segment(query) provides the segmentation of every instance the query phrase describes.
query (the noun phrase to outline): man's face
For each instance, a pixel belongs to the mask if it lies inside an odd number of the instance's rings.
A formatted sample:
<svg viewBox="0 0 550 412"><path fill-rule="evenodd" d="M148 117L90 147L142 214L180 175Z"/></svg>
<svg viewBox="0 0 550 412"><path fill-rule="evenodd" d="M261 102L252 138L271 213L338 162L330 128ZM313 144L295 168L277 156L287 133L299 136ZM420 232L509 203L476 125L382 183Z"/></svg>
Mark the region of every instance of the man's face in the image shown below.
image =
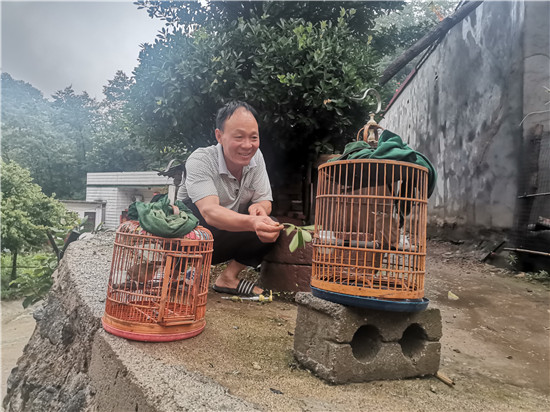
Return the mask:
<svg viewBox="0 0 550 412"><path fill-rule="evenodd" d="M259 137L258 125L252 113L241 107L226 120L223 127L224 131L216 129L216 139L222 145L225 159L228 168L233 174L233 170L240 169L248 165L259 147L260 142Z"/></svg>

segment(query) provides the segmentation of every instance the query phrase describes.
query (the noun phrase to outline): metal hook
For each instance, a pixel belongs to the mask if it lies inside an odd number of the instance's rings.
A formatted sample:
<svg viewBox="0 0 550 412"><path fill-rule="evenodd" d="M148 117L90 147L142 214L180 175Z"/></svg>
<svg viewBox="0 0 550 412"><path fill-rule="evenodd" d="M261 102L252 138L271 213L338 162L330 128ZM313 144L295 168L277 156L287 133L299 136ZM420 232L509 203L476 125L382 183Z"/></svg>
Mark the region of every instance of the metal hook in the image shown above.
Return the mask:
<svg viewBox="0 0 550 412"><path fill-rule="evenodd" d="M378 114L381 110L381 104L382 104L380 95L379 95L378 91L373 88L370 88L365 90L362 97L355 97L353 96L350 98L358 101L363 100L370 94L371 94L376 98L377 104L377 108L375 112L373 113Z"/></svg>

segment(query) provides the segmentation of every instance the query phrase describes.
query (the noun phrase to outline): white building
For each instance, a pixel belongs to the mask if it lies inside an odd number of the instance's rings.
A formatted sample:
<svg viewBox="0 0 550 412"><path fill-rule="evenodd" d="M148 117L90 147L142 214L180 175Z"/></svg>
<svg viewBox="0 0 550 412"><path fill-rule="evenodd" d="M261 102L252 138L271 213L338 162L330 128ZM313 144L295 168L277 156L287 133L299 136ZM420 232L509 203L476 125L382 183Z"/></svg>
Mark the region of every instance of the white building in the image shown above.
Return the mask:
<svg viewBox="0 0 550 412"><path fill-rule="evenodd" d="M135 201L140 201L147 202L151 200L155 193L167 193L173 200L175 192L175 187L172 183L172 179L167 177L161 176L155 171L149 171L145 172L119 172L87 173L86 198L86 203L90 204L95 203L105 203L104 210L103 220L105 228L116 228L127 211L129 205Z"/></svg>
<svg viewBox="0 0 550 412"><path fill-rule="evenodd" d="M78 214L79 218L83 219L87 217L87 220L84 224L85 231L91 231L98 227L101 223L105 221L106 203L105 201L93 201L71 200L59 200L65 205L67 209Z"/></svg>

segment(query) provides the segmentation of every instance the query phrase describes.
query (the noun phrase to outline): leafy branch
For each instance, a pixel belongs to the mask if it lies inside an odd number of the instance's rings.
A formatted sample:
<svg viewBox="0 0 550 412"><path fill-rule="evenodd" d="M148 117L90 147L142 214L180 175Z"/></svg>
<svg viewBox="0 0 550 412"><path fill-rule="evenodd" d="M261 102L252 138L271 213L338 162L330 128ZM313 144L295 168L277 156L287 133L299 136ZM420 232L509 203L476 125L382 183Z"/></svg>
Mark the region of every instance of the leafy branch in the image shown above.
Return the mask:
<svg viewBox="0 0 550 412"><path fill-rule="evenodd" d="M290 236L291 233L295 231L294 236L289 245L289 250L293 253L297 248L306 246L306 243L311 242L312 238L310 231L314 231L314 225L304 226L298 226L288 223L282 223L286 227L285 231L287 236Z"/></svg>

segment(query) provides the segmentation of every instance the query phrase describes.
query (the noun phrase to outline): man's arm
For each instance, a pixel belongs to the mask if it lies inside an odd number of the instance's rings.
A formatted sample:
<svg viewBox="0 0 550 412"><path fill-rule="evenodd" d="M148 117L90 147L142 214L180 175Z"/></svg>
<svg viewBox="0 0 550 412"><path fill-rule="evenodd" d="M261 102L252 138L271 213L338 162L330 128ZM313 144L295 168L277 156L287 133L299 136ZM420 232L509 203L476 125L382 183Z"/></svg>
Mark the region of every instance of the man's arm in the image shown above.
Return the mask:
<svg viewBox="0 0 550 412"><path fill-rule="evenodd" d="M251 181L248 184L254 191L248 211L250 215L265 216L269 216L272 211L272 195L270 183L266 168L264 159L260 149L258 150L255 156L257 166L250 172L252 177Z"/></svg>
<svg viewBox="0 0 550 412"><path fill-rule="evenodd" d="M272 210L272 206L271 201L265 200L266 201L262 201L255 203L251 204L248 209L249 214L253 216L268 216L270 215Z"/></svg>
<svg viewBox="0 0 550 412"><path fill-rule="evenodd" d="M237 232L246 231L255 232L261 241L265 243L274 242L278 237L280 232L284 227L270 218L266 215L244 215L223 207L219 203L219 198L216 196L207 196L197 201L195 204L207 223L212 226L222 230Z"/></svg>

